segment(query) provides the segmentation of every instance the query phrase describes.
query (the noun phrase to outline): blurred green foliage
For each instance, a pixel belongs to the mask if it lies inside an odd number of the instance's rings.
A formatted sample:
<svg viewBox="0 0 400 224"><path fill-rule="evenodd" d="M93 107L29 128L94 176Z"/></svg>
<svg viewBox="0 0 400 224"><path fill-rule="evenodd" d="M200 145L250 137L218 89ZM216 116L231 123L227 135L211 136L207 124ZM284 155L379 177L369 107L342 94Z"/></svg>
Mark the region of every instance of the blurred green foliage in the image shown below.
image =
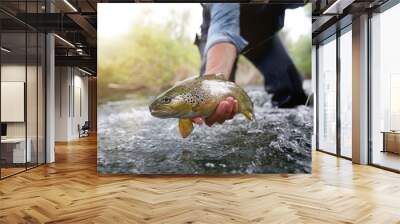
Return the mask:
<svg viewBox="0 0 400 224"><path fill-rule="evenodd" d="M285 42L289 53L294 63L299 71L304 77L306 79L311 79L311 56L312 48L311 39L311 35L304 35L302 36L301 36L295 41L286 40Z"/></svg>
<svg viewBox="0 0 400 224"><path fill-rule="evenodd" d="M192 41L182 36L172 36L167 28L161 29L156 25L135 25L134 29L127 35L113 41L105 41L101 43L98 59L99 78L98 81L98 92L100 101L116 98L120 98L120 94L125 94L129 92L151 93L158 92L168 87L173 83L189 75L193 75L198 74L198 69L200 65L200 59L196 48Z"/></svg>
<svg viewBox="0 0 400 224"><path fill-rule="evenodd" d="M283 40L290 55L300 73L304 76L305 79L311 79L311 68L312 64L311 60L312 48L312 44L311 29L309 34L300 36L297 40L294 41L287 37L287 34L281 31L280 35ZM311 22L311 4L308 4L303 7L303 11L308 18L310 18L310 24Z"/></svg>

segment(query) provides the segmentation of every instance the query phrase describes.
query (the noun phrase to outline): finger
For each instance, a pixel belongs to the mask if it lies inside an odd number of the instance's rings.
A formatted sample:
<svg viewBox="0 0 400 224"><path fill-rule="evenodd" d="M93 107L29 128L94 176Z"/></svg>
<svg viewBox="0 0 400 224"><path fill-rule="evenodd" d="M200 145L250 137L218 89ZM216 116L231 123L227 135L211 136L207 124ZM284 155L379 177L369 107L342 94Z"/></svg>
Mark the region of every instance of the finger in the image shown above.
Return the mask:
<svg viewBox="0 0 400 224"><path fill-rule="evenodd" d="M192 118L192 121L197 124L200 125L202 125L204 122L204 118L200 117L194 117L196 118Z"/></svg>
<svg viewBox="0 0 400 224"><path fill-rule="evenodd" d="M225 114L223 115L225 115L224 119L227 120L232 119L232 113L234 109L235 106L234 101L229 101L229 103L227 107L226 108Z"/></svg>
<svg viewBox="0 0 400 224"><path fill-rule="evenodd" d="M230 104L228 101L222 101L221 105L221 109L219 113L219 115L217 119L217 121L219 124L223 124L226 119L228 111Z"/></svg>
<svg viewBox="0 0 400 224"><path fill-rule="evenodd" d="M215 111L212 115L207 118L206 119L206 123L208 126L212 126L213 124L219 120L220 114L223 114L224 112L224 107L226 106L224 106L226 102L225 101L221 101L217 107Z"/></svg>
<svg viewBox="0 0 400 224"><path fill-rule="evenodd" d="M237 112L237 102L238 102L235 98L231 97L227 97L226 100L230 102L232 106L232 110L230 110L230 112L228 116L226 117L227 121L229 119L233 119L233 118Z"/></svg>
<svg viewBox="0 0 400 224"><path fill-rule="evenodd" d="M232 111L230 115L229 119L233 119L233 118L236 114L238 110L238 102L235 98Z"/></svg>
<svg viewBox="0 0 400 224"><path fill-rule="evenodd" d="M212 121L207 118L206 118L205 122L207 126L211 127L215 122Z"/></svg>
<svg viewBox="0 0 400 224"><path fill-rule="evenodd" d="M236 115L238 108L238 104L237 100L234 100L232 104L232 109L229 114L227 119L234 119L232 118Z"/></svg>

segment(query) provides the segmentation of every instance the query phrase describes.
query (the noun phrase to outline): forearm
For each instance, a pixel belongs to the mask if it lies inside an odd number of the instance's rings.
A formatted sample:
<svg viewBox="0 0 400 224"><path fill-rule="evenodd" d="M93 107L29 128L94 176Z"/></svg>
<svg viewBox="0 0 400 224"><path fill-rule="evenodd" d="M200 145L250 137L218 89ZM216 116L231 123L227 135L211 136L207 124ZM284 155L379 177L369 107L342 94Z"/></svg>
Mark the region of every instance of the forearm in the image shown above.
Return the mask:
<svg viewBox="0 0 400 224"><path fill-rule="evenodd" d="M231 73L238 53L236 52L238 51L235 45L231 43L227 42L222 42L214 45L208 50L207 55L207 62L206 67L205 74L212 74L223 73L225 77L226 80L229 80L230 77L229 77Z"/></svg>

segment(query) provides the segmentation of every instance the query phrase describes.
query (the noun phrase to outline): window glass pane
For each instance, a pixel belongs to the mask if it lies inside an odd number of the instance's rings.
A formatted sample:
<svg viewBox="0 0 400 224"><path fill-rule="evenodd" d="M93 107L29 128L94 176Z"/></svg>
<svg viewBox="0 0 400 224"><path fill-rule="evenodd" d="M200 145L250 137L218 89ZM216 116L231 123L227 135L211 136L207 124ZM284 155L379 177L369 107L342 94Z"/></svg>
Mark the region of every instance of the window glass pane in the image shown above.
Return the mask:
<svg viewBox="0 0 400 224"><path fill-rule="evenodd" d="M39 33L38 38L39 38L38 43L38 80L37 78L38 84L38 164L42 164L45 163L45 79L45 56L46 58L45 49L45 36L43 33Z"/></svg>
<svg viewBox="0 0 400 224"><path fill-rule="evenodd" d="M400 170L400 112L399 108L400 82L400 66L398 54L400 51L400 33L396 28L400 19L400 3L392 8L380 14L374 15L372 19L372 73L371 82L372 92L371 101L372 107L371 116L372 124L371 128L372 140L372 163L394 169Z"/></svg>
<svg viewBox="0 0 400 224"><path fill-rule="evenodd" d="M352 32L350 31L341 35L340 40L340 107L341 135L341 145L340 149L343 156L351 158L352 156Z"/></svg>
<svg viewBox="0 0 400 224"><path fill-rule="evenodd" d="M2 178L25 170L26 161L30 161L30 152L29 144L26 144L25 96L26 86L26 36L25 32L13 33L15 32L1 32L1 46L3 50L1 50L1 120L2 128L1 151L1 168Z"/></svg>
<svg viewBox="0 0 400 224"><path fill-rule="evenodd" d="M33 167L37 165L37 142L38 122L37 118L38 112L37 103L38 93L37 82L38 76L37 78L38 71L37 64L38 60L37 53L37 42L38 40L36 32L28 32L27 37L28 41L27 42L28 53L27 58L27 79L26 83L27 89L26 99L27 107L27 141L29 145L31 153L30 154L30 160L27 164L28 168Z"/></svg>
<svg viewBox="0 0 400 224"><path fill-rule="evenodd" d="M332 153L336 153L336 41L334 40L319 46L318 53L318 101L319 109L318 107L319 118L318 122L319 126L318 132L318 145L319 149Z"/></svg>
<svg viewBox="0 0 400 224"><path fill-rule="evenodd" d="M37 166L38 162L38 58L38 34L35 30L27 29L27 74L26 87L27 91L26 95L27 113L27 142L29 145L31 153L30 154L30 160L27 164L28 169L29 168ZM37 0L32 2L27 2L26 12L30 15L39 12L39 6ZM37 17L28 17L27 19L34 24L38 22Z"/></svg>
<svg viewBox="0 0 400 224"><path fill-rule="evenodd" d="M45 59L45 35L39 32L32 27L38 22L34 18L39 19L32 14L45 12L45 0L39 1L0 1L0 7L20 18L27 18L32 22L32 26L28 26L22 22L7 14L0 12L0 31L1 57L0 61L1 69L1 105L0 110L2 115L1 120L2 128L2 138L0 146L0 177L2 178L25 170L38 164L45 162L45 79L44 71Z"/></svg>

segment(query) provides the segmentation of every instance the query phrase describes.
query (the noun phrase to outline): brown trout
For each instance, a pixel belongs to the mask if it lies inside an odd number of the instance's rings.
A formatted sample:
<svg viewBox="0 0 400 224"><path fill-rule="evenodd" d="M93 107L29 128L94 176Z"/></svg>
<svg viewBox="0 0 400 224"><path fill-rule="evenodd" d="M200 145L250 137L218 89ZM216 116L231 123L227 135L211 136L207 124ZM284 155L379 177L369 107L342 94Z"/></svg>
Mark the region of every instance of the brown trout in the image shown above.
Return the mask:
<svg viewBox="0 0 400 224"><path fill-rule="evenodd" d="M149 107L151 114L156 117L161 118L179 118L179 129L182 137L185 138L190 135L193 129L193 126L191 118L198 117L209 117L216 109L219 103L220 102L228 97L234 97L238 102L238 110L237 112L242 114L249 120L253 120L254 116L253 111L253 104L250 98L245 91L233 82L227 81L224 79L222 74L215 74L211 75L206 75L198 77L193 77L179 82L156 98Z"/></svg>

